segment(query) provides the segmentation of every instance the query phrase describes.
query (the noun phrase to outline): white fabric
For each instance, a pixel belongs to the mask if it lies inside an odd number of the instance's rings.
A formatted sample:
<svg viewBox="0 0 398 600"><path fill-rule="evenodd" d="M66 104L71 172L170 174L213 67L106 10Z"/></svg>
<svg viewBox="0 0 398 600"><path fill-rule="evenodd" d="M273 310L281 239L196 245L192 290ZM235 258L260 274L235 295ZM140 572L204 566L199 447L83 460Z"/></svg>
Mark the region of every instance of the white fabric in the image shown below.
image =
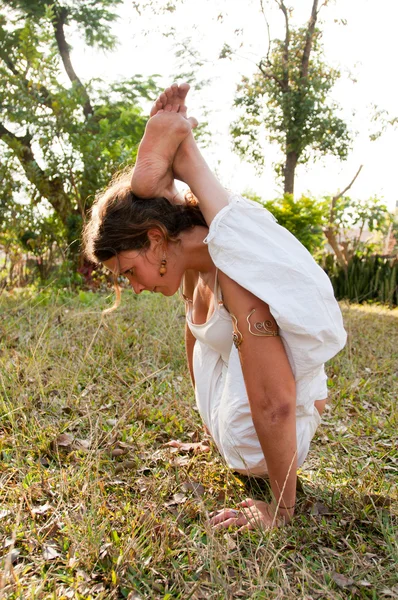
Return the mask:
<svg viewBox="0 0 398 600"><path fill-rule="evenodd" d="M232 195L229 204L218 213L211 224L205 241L215 266L253 294L268 304L278 326L296 382L296 413L298 465L302 464L308 452L310 442L320 421L320 416L314 405L315 400L326 398L327 393L324 363L335 355L345 344L346 336L339 307L334 297L332 286L327 276L297 239L277 223L271 213L259 205L240 196ZM222 455L231 468L246 474L261 475L267 472L264 456L253 424L238 353L233 345L228 361L202 341L196 340L193 359L196 399L199 411Z"/></svg>
<svg viewBox="0 0 398 600"><path fill-rule="evenodd" d="M209 319L203 324L196 324L192 322L192 304L190 301L187 305L186 321L191 332L195 338L216 352L227 365L231 351L233 328L232 321L230 315L224 306L221 297L218 292L218 278L216 272L213 297L213 312Z"/></svg>

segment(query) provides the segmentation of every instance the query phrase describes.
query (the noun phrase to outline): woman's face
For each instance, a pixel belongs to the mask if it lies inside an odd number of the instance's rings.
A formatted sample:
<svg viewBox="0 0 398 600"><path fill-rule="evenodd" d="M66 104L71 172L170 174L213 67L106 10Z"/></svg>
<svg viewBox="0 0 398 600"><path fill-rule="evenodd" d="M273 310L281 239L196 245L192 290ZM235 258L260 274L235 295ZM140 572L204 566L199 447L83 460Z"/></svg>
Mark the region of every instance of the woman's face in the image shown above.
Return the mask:
<svg viewBox="0 0 398 600"><path fill-rule="evenodd" d="M166 296L174 295L178 291L184 271L179 264L175 250L171 251L170 243L166 251L164 249L164 245L148 236L150 239L150 246L148 250L144 251L131 250L122 252L116 256L104 261L104 266L117 276L123 275L127 278L135 293L140 294L143 290L160 293ZM167 271L162 277L159 271L163 257L167 261L166 265Z"/></svg>

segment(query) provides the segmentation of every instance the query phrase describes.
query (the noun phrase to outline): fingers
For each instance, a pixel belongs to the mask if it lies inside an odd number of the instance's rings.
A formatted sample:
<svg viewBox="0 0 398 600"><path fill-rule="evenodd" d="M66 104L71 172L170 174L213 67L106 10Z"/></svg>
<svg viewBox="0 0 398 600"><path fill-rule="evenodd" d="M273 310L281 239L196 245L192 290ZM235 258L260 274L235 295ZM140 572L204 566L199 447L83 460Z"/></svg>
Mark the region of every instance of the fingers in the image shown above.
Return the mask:
<svg viewBox="0 0 398 600"><path fill-rule="evenodd" d="M254 528L254 526L249 522L238 529L237 533L240 533L246 531L255 529Z"/></svg>
<svg viewBox="0 0 398 600"><path fill-rule="evenodd" d="M239 506L244 507L256 506L254 500L250 498L246 498L245 500L239 503Z"/></svg>
<svg viewBox="0 0 398 600"><path fill-rule="evenodd" d="M216 530L223 528L227 528L231 526L242 526L246 524L247 520L245 516L240 512L234 509L222 509L210 519L210 525Z"/></svg>

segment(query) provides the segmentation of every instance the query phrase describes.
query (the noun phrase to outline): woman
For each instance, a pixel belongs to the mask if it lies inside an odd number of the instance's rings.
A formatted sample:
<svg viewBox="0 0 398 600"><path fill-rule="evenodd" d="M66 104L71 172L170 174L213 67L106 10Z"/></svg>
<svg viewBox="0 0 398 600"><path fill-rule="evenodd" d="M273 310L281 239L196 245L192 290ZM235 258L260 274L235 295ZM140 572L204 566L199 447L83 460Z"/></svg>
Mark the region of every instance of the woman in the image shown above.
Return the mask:
<svg viewBox="0 0 398 600"><path fill-rule="evenodd" d="M243 529L259 524L267 528L290 520L294 514L297 470L305 458L325 405L327 393L324 364L344 346L346 337L339 308L327 277L303 246L262 207L224 189L202 157L192 134L196 121L186 117L185 97L190 86L174 84L161 95L152 109L131 179L126 174L113 183L96 201L84 234L86 253L91 260L102 262L115 276L126 275L136 293L147 290L169 296L181 289L186 303L186 346L188 362L200 414L221 454L230 468L245 475L268 476L273 498L270 503L248 499L241 503L240 510L225 508L212 517L214 527L236 525ZM184 202L175 188L174 177L186 182L199 204Z"/></svg>

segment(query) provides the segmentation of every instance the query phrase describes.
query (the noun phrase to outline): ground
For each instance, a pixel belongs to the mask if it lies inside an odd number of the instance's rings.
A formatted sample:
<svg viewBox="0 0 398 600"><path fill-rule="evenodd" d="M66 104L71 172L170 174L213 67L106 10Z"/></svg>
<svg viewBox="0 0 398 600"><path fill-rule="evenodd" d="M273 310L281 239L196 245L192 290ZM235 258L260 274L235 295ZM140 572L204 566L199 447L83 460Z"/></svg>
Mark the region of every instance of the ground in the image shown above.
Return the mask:
<svg viewBox="0 0 398 600"><path fill-rule="evenodd" d="M186 369L183 342L183 303L177 298L166 299L155 295L123 293L123 305L114 313L101 318L101 309L112 302L111 294L27 293L17 291L0 296L0 415L1 475L0 538L3 542L0 593L2 598L151 599L287 599L398 598L395 491L398 467L396 442L397 420L397 386L398 312L379 307L342 306L349 339L346 348L328 366L330 403L302 472L297 515L291 526L264 535L257 531L237 536L234 531L213 533L206 524L208 513L227 503L232 506L247 495L242 483L224 467L216 452L182 455L164 444L173 438L189 442L204 438Z"/></svg>

